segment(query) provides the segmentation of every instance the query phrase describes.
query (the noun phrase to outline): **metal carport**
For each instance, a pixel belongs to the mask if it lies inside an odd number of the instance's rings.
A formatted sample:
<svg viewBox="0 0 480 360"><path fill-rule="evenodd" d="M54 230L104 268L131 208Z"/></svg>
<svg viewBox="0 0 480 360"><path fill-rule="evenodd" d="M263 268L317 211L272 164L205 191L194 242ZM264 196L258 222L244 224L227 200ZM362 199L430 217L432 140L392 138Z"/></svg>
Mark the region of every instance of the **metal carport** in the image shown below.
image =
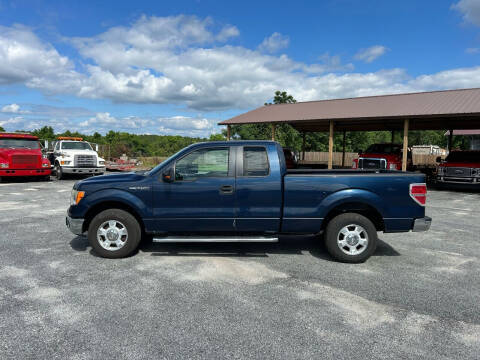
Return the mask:
<svg viewBox="0 0 480 360"><path fill-rule="evenodd" d="M402 171L406 170L407 162L408 130L447 130L464 129L480 129L480 88L468 89L450 90L374 96L281 104L266 105L218 123L227 126L227 136L230 140L230 125L272 123L272 140L275 140L275 125L283 123L288 123L302 133L329 131L329 155L328 168L332 169L333 159L333 139L334 131L378 131L382 130L397 131L403 130L404 137L403 144L403 156ZM449 146L451 142L450 135Z"/></svg>

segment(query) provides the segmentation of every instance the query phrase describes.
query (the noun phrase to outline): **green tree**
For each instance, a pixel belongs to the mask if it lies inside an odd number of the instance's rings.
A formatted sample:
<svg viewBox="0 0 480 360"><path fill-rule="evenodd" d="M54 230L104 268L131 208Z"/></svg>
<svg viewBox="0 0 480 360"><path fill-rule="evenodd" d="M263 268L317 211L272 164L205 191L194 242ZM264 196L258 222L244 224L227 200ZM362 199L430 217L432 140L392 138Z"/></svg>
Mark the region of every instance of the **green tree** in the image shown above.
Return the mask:
<svg viewBox="0 0 480 360"><path fill-rule="evenodd" d="M0 132L5 132L5 130L1 125L0 128Z"/></svg>
<svg viewBox="0 0 480 360"><path fill-rule="evenodd" d="M44 126L44 127L32 131L32 134L36 136L40 139L47 140L53 140L55 139L55 135L54 130L51 126Z"/></svg>
<svg viewBox="0 0 480 360"><path fill-rule="evenodd" d="M245 140L270 139L272 131L270 124L248 124L246 125L235 125L231 127L232 135L235 138ZM300 133L288 124L278 124L275 129L276 139L282 146L295 150L300 150L301 144L302 142ZM265 103L265 106L273 106L277 104L296 103L296 101L292 95L290 95L285 91L276 91L273 98L273 103Z"/></svg>

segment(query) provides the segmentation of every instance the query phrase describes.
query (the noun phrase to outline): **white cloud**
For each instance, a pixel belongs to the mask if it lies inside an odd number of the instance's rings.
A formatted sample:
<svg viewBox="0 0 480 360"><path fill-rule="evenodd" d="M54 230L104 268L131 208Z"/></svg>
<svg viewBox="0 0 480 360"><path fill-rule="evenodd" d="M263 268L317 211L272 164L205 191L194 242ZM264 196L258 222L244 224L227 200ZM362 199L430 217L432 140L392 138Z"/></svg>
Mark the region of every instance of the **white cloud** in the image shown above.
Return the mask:
<svg viewBox="0 0 480 360"><path fill-rule="evenodd" d="M222 30L217 34L216 38L218 41L222 41L222 42L227 40L230 38L239 36L240 33L237 27L231 25L227 25L222 28Z"/></svg>
<svg viewBox="0 0 480 360"><path fill-rule="evenodd" d="M480 26L480 1L476 0L462 0L452 5L452 9L459 11L462 15L465 22L468 22L478 26Z"/></svg>
<svg viewBox="0 0 480 360"><path fill-rule="evenodd" d="M471 54L475 54L480 53L480 48L474 47L476 48L467 48L465 51L466 53Z"/></svg>
<svg viewBox="0 0 480 360"><path fill-rule="evenodd" d="M216 31L212 18L201 19L191 16L142 17L130 26L113 27L94 37L69 39L78 50L81 64L87 64L75 70L72 61L61 55L51 45L43 43L31 30L22 27L4 28L0 35L0 78L5 84L9 73L9 83L15 82L53 94L68 94L85 98L108 100L119 103L173 104L204 112L232 109L242 109L260 106L277 90L285 90L300 101L414 91L480 86L480 68L452 69L434 74L425 74L416 78L410 77L405 69L386 69L368 73L353 73L353 64L342 64L339 55L322 54L317 63L309 64L297 61L284 54L280 55L267 54L258 50L218 43L220 38L225 39L236 35L238 29L228 25ZM144 128L152 134L161 128L167 131L181 130L174 123L183 124L182 131L205 132L212 131L210 118L206 123L201 116L197 118L160 120L131 117L117 117L113 114L104 113L92 114L86 110L81 115L84 128L93 129L99 124L110 129L131 129L139 132ZM372 61L386 51L385 47L378 45L357 54L361 60ZM9 48L25 50L13 52L32 54L36 61L25 55L16 57L22 61L15 62L9 52ZM54 119L71 118L67 111L58 111L51 114ZM49 110L44 108L46 117Z"/></svg>
<svg viewBox="0 0 480 360"><path fill-rule="evenodd" d="M288 47L289 43L289 37L281 34L275 31L272 35L264 39L262 43L258 47L260 51L262 51L270 53L274 53L280 50Z"/></svg>
<svg viewBox="0 0 480 360"><path fill-rule="evenodd" d="M370 64L372 62L379 57L385 54L388 50L389 49L384 46L380 45L376 45L368 48L359 50L355 56L353 57L357 60L360 60Z"/></svg>
<svg viewBox="0 0 480 360"><path fill-rule="evenodd" d="M1 126L5 128L9 127L12 128L12 126L15 126L24 122L24 118L21 116L18 116L7 119L0 119L0 126ZM17 130L16 128L15 130Z"/></svg>
<svg viewBox="0 0 480 360"><path fill-rule="evenodd" d="M3 106L1 109L1 112L6 113L18 113L20 110L20 106L17 104L13 103L13 104Z"/></svg>
<svg viewBox="0 0 480 360"><path fill-rule="evenodd" d="M73 66L67 57L61 55L49 44L42 42L29 28L18 25L13 27L8 27L0 26L0 84L26 83L27 85L36 83L40 83L46 79L50 81L56 81L67 76L75 74L72 72Z"/></svg>

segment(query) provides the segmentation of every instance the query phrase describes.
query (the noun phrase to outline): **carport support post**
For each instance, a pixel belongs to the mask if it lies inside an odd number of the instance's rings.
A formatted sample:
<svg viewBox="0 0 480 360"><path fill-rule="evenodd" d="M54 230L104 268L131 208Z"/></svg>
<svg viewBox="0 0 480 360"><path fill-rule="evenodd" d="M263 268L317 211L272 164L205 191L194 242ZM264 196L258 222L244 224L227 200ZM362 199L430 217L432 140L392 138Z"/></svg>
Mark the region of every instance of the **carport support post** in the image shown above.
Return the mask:
<svg viewBox="0 0 480 360"><path fill-rule="evenodd" d="M393 129L391 132L391 142L393 145L395 136L395 132Z"/></svg>
<svg viewBox="0 0 480 360"><path fill-rule="evenodd" d="M406 171L407 167L408 147L408 134L409 124L409 120L408 118L404 120L404 127L403 150L402 167L402 171Z"/></svg>
<svg viewBox="0 0 480 360"><path fill-rule="evenodd" d="M306 138L306 132L303 132L302 137L303 138L302 141L302 160L305 160L305 154Z"/></svg>
<svg viewBox="0 0 480 360"><path fill-rule="evenodd" d="M275 134L276 126L273 122L271 125L272 129L271 138L272 141L275 141Z"/></svg>
<svg viewBox="0 0 480 360"><path fill-rule="evenodd" d="M333 167L333 144L334 128L334 124L333 120L330 120L329 127L329 146L328 165L328 169L332 169Z"/></svg>
<svg viewBox="0 0 480 360"><path fill-rule="evenodd" d="M448 145L448 150L450 153L453 143L453 129L451 129L449 130Z"/></svg>
<svg viewBox="0 0 480 360"><path fill-rule="evenodd" d="M231 126L229 125L227 125L227 140L228 142L231 138Z"/></svg>
<svg viewBox="0 0 480 360"><path fill-rule="evenodd" d="M346 166L345 165L345 156L346 140L346 130L343 130L343 138L342 155L342 167Z"/></svg>

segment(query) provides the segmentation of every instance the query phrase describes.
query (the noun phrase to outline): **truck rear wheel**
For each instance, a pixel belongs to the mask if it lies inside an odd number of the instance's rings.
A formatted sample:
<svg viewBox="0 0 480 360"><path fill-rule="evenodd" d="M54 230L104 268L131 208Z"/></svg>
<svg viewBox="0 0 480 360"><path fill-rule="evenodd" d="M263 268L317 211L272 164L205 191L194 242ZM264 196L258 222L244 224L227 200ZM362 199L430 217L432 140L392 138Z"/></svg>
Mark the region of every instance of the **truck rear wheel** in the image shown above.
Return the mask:
<svg viewBox="0 0 480 360"><path fill-rule="evenodd" d="M89 226L88 231L88 240L95 252L102 257L109 258L121 258L131 255L137 248L140 242L142 233L140 225L134 216L124 210L118 209L110 209L101 212L94 217Z"/></svg>
<svg viewBox="0 0 480 360"><path fill-rule="evenodd" d="M328 251L332 257L341 262L354 263L358 263L366 261L375 251L377 243L377 232L373 223L366 217L356 213L344 213L334 218L327 224L325 240Z"/></svg>

